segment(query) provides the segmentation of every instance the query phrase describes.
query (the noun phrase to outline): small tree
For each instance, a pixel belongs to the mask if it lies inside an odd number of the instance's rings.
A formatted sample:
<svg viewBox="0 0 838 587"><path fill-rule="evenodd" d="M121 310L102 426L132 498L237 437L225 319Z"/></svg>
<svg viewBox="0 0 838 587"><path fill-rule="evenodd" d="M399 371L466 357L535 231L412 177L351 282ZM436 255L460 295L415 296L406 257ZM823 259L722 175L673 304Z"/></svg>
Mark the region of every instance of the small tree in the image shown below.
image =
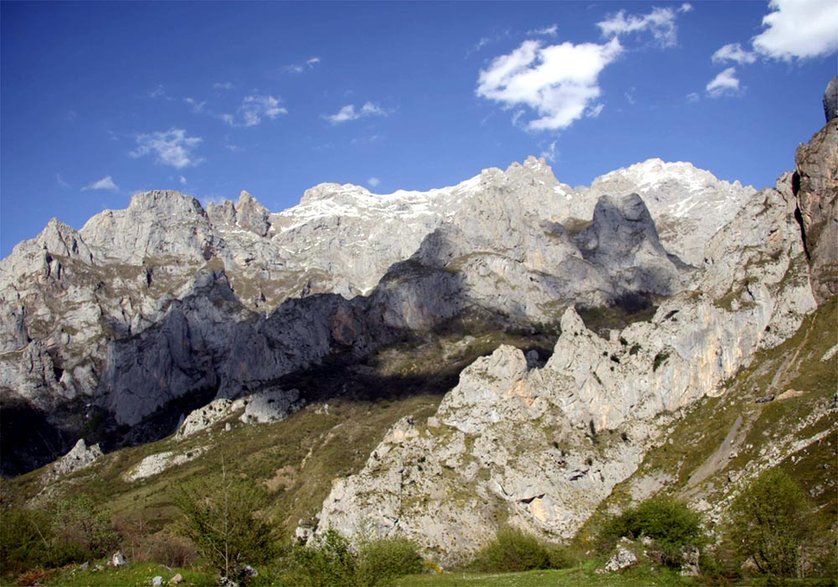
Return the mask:
<svg viewBox="0 0 838 587"><path fill-rule="evenodd" d="M256 564L265 562L272 556L275 543L273 527L255 513L266 505L265 493L257 485L229 477L223 466L220 486L216 487L206 482L201 482L185 488L178 494L175 500L183 516L178 527L179 531L191 540L199 551L218 571L223 578L242 580L244 566L249 563Z"/></svg>
<svg viewBox="0 0 838 587"><path fill-rule="evenodd" d="M807 496L789 475L780 469L775 468L765 472L750 484L737 498L731 506L730 538L740 555L751 558L761 572L782 576L794 576L797 572L801 549L809 532L808 516L811 506Z"/></svg>
<svg viewBox="0 0 838 587"><path fill-rule="evenodd" d="M676 568L681 566L684 551L701 547L705 541L701 526L701 516L681 502L671 498L661 496L647 499L634 508L629 509L611 520L603 530L603 542L611 547L618 538L625 537L632 539L649 538L655 541L659 547L662 563Z"/></svg>

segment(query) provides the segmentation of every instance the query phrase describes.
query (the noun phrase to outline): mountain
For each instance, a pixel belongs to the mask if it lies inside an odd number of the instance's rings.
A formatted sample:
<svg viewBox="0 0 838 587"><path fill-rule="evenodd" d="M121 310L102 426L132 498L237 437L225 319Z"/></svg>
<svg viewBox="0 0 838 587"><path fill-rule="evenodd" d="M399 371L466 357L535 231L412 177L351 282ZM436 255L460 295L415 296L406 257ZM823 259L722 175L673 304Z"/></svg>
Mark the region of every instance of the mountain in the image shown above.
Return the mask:
<svg viewBox="0 0 838 587"><path fill-rule="evenodd" d="M796 169L762 191L717 179L687 163L667 163L654 159L612 172L576 190L558 181L545 161L534 158L437 190L376 195L359 186L323 184L306 191L297 207L273 214L244 191L238 201L203 206L193 197L170 191L139 192L126 210L104 211L77 230L53 219L36 239L20 243L0 265L0 431L3 475L17 477L30 500L39 501L101 481L116 510L140 503L165 511L171 479L213 475L234 454L239 473L264 483L284 512L281 526L303 538L334 528L348 536L402 534L445 563L465 560L505 523L558 542L583 535L599 516L662 490L677 494L718 521L742 484L773 465L794 469L823 508L835 508L836 484L816 465L834 457L838 343L834 334L838 181L838 119L834 119L797 151Z"/></svg>

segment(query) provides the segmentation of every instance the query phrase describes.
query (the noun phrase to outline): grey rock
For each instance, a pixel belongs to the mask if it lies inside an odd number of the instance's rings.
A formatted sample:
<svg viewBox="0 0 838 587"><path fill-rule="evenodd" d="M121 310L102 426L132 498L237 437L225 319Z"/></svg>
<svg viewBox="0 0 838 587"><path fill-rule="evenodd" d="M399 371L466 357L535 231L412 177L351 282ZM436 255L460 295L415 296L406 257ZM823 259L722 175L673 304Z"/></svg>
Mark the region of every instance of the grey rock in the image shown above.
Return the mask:
<svg viewBox="0 0 838 587"><path fill-rule="evenodd" d="M823 98L823 105L826 122L828 123L838 116L838 76L831 79L825 90Z"/></svg>
<svg viewBox="0 0 838 587"><path fill-rule="evenodd" d="M295 389L286 391L277 389L252 395L238 401L244 404L244 412L239 419L246 424L278 422L285 419L292 413L302 407L299 391Z"/></svg>
<svg viewBox="0 0 838 587"><path fill-rule="evenodd" d="M838 119L834 118L813 136L810 142L799 147L796 154L797 168L794 185L798 211L808 258L814 295L820 305L838 293Z"/></svg>
<svg viewBox="0 0 838 587"><path fill-rule="evenodd" d="M163 583L163 577L158 575L152 578L151 583L152 587L162 587Z"/></svg>
<svg viewBox="0 0 838 587"><path fill-rule="evenodd" d="M626 546L631 543L621 541L617 544L615 553L609 559L604 566L595 572L601 574L618 572L626 569L636 564L638 559L635 553Z"/></svg>
<svg viewBox="0 0 838 587"><path fill-rule="evenodd" d="M54 476L66 475L88 467L99 458L104 455L98 443L88 447L83 439L79 439L72 449L63 457L56 461L51 469Z"/></svg>

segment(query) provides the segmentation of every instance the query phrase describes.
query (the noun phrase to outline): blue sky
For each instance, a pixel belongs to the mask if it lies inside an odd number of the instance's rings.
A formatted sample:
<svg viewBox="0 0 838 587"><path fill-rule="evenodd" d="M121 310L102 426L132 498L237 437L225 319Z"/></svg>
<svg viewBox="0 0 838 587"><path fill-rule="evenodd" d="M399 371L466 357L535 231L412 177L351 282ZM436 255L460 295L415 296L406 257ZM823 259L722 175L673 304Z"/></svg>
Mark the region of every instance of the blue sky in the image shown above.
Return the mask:
<svg viewBox="0 0 838 587"><path fill-rule="evenodd" d="M504 167L531 154L547 156L561 182L584 185L602 173L652 157L690 161L722 178L766 187L793 164L794 149L822 126L821 95L830 78L838 74L838 3L833 0L777 0L769 2L353 3L4 3L0 20L0 255L6 256L17 241L35 236L53 215L77 228L101 209L126 207L133 191L173 187L206 201L237 197L246 188L273 211L295 205L306 188L325 181L363 184L378 193L455 184L490 166Z"/></svg>

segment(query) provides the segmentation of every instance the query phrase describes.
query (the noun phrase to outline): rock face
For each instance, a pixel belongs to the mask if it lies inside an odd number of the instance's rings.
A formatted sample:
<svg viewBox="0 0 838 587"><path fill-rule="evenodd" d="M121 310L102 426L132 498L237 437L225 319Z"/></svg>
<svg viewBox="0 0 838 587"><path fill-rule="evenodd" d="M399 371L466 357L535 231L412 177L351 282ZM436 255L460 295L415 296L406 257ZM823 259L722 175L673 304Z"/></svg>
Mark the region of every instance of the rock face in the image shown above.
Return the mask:
<svg viewBox="0 0 838 587"><path fill-rule="evenodd" d="M830 80L824 93L823 104L826 121L828 123L838 116L838 75Z"/></svg>
<svg viewBox="0 0 838 587"><path fill-rule="evenodd" d="M104 413L110 432L154 421L158 435L173 431L179 414L221 398L231 400L276 392L276 380L341 353L359 358L413 330L430 331L462 316L477 316L501 328L525 329L559 320L567 306L604 307L634 297L648 301L689 291L712 291L712 300L730 294L739 320L771 328L756 344L776 344L809 303L798 289L780 288L780 294L748 281L734 260L761 262L778 272L791 262L789 236L782 230L767 235L778 257L765 259L741 246L766 225L753 215L760 205L753 189L724 182L688 164L652 160L600 177L591 187L574 190L558 181L544 160L532 158L503 170L491 168L457 185L434 190L376 195L352 185L323 184L306 191L298 206L273 214L244 191L237 201L204 207L195 199L169 190L137 193L127 209L101 212L78 231L53 219L36 239L20 243L0 265L0 399L17 402L40 414L53 435L69 444L96 411ZM805 158L800 177L817 178L815 167L825 158L820 149ZM28 451L22 436L3 436L4 450ZM745 356L754 342L742 333L729 335ZM765 206L785 215L788 201L764 196ZM714 323L720 317L697 307L692 317ZM158 425L174 404L178 412L166 426ZM811 212L812 234L817 236L820 216ZM44 462L40 454L25 462ZM785 274L771 275L774 284Z"/></svg>
<svg viewBox="0 0 838 587"><path fill-rule="evenodd" d="M796 154L797 170L795 177L795 192L810 265L813 291L819 304L838 293L838 119L833 117L822 130L815 134L810 142L799 147ZM838 86L834 79L830 84Z"/></svg>
<svg viewBox="0 0 838 587"><path fill-rule="evenodd" d="M794 218L796 203L789 174L776 187L752 195L703 247L704 264L689 275L689 284L661 302L652 320L632 324L603 338L587 328L572 306L562 313L560 336L546 365L534 368L517 348L503 347L464 370L457 386L445 396L436 414L423 423L405 419L390 430L359 473L336 482L319 515L316 533L332 527L349 536L403 534L419 542L426 550L451 561L466 558L494 535L500 520L551 539L570 538L617 484L629 477L666 430L676 412L703 396L720 393L721 383L749 363L758 349L776 346L797 330L806 314L815 308L799 228ZM655 253L660 246L647 210L635 195L618 200L601 198L590 226L574 236L584 257L598 263L605 257L617 275L636 275L645 254L677 277L678 261Z"/></svg>

